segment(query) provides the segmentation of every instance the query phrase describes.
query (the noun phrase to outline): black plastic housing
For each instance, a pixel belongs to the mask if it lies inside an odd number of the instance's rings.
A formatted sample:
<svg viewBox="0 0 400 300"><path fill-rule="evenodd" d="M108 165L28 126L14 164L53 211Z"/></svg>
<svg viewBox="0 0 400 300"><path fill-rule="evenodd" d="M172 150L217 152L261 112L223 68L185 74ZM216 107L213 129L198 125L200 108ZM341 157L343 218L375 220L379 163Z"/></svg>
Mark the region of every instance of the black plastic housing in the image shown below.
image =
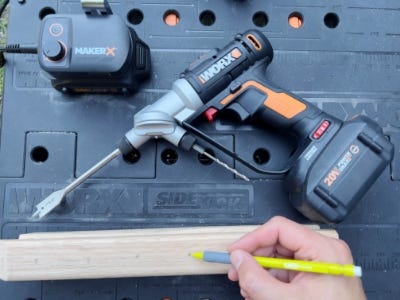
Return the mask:
<svg viewBox="0 0 400 300"><path fill-rule="evenodd" d="M384 135L381 128L370 119L364 116L358 116L353 119L343 123L340 129L328 129L326 136L311 142L290 170L286 180L286 185L291 203L302 213L312 220L326 222L341 222L373 184L392 159L394 147Z"/></svg>
<svg viewBox="0 0 400 300"><path fill-rule="evenodd" d="M150 49L143 41L139 39L134 29L127 25L118 15L92 16L81 14L61 15L56 14L45 17L41 25L38 53L39 61L41 68L52 77L52 84L56 89L64 92L87 93L131 93L137 90L139 82L145 79L150 73Z"/></svg>

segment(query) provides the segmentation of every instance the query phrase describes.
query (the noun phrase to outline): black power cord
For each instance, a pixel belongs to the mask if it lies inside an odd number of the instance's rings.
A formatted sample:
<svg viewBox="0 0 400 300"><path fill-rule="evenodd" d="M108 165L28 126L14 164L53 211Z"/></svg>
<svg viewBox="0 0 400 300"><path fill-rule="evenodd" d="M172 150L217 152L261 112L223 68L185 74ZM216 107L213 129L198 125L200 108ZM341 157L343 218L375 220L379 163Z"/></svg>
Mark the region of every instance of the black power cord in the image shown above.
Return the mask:
<svg viewBox="0 0 400 300"><path fill-rule="evenodd" d="M12 44L11 44L1 47L0 48L0 68L3 67L6 61L4 55L4 53L19 53L32 54L36 54L37 52L37 47L35 46L28 45ZM2 15L5 9L9 3L9 0L4 0L6 1L3 1L0 7L0 18L2 18Z"/></svg>

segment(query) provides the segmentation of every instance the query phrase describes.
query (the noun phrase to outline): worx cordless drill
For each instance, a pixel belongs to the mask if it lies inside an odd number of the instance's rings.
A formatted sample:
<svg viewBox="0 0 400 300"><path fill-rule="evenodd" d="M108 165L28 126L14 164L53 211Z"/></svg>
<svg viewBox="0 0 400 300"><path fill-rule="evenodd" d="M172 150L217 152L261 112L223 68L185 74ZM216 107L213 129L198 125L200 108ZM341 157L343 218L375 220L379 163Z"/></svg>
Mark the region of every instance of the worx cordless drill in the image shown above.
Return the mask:
<svg viewBox="0 0 400 300"><path fill-rule="evenodd" d="M393 153L393 147L383 134L381 128L367 117L359 116L345 122L325 113L315 106L292 94L271 85L265 78L264 74L273 57L273 50L267 38L259 31L251 30L236 36L232 42L222 49L213 50L193 62L180 78L173 83L172 90L154 103L144 108L134 116L134 127L126 133L118 148L57 195L56 191L38 205L36 215L42 216L46 214L71 190L109 161L121 154L125 155L138 148L150 139L162 137L171 143L186 150L193 149L204 154L204 150L196 144L196 136L217 145L204 133L192 126L194 121L203 118L211 122L220 113L227 110L234 113L240 121L256 122L292 132L297 136L299 149L286 175L285 182L290 200L297 209L310 219L327 222L340 222L361 198L391 160ZM226 149L218 147L240 161L244 161L234 153Z"/></svg>

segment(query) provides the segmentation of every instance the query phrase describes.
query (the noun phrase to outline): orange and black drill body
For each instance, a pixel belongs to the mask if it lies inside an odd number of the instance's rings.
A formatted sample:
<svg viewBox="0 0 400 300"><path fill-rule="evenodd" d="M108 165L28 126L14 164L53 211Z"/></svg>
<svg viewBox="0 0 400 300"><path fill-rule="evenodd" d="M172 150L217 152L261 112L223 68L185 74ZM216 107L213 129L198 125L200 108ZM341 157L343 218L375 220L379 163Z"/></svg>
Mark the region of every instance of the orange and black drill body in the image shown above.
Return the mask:
<svg viewBox="0 0 400 300"><path fill-rule="evenodd" d="M300 150L295 152L296 156L286 171L285 186L292 204L306 216L313 220L328 222L337 222L342 220L361 198L390 162L393 155L393 146L384 135L381 128L374 122L365 116L359 116L344 122L324 112L316 106L286 91L276 87L267 81L265 77L266 69L273 59L273 50L267 38L259 31L251 30L235 37L234 41L220 50L216 49L201 57L190 65L181 77L187 80L205 105L181 123L185 128L218 147L225 152L242 162L235 152L223 148L204 133L193 126L194 121L204 118L211 122L220 114L228 113L241 122L254 122L294 134L298 139L297 143ZM245 164L251 168L250 163Z"/></svg>

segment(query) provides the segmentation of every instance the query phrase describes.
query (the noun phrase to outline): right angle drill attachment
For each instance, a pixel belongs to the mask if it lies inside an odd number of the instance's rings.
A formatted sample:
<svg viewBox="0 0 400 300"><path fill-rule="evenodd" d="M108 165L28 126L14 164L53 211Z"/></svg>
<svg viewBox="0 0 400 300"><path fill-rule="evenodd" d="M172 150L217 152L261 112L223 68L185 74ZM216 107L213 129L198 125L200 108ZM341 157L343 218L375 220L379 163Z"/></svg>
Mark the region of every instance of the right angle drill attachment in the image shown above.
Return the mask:
<svg viewBox="0 0 400 300"><path fill-rule="evenodd" d="M299 147L295 158L285 171L286 175L285 184L288 190L290 200L297 209L310 219L327 222L337 222L342 220L360 199L392 159L393 153L393 146L384 135L380 127L367 117L358 116L344 123L302 99L267 82L264 75L266 68L273 59L273 50L267 38L258 30L251 30L236 36L234 40L221 50L216 49L203 56L193 63L173 85L172 90L154 103L139 111L134 118L134 127L127 132L118 149L72 183L66 191L69 192L106 163L122 153L125 155L139 147L152 138L164 138L172 144L187 150L193 149L199 152L204 151L196 142L196 136L214 145L249 167L257 171L252 165L228 149L224 148L198 129L193 124L204 119L212 122L219 113L228 112L242 122L255 122L268 125L296 134ZM41 217L53 209L65 194L58 191L51 195L38 205L36 215ZM270 171L269 174L279 174L283 172Z"/></svg>

